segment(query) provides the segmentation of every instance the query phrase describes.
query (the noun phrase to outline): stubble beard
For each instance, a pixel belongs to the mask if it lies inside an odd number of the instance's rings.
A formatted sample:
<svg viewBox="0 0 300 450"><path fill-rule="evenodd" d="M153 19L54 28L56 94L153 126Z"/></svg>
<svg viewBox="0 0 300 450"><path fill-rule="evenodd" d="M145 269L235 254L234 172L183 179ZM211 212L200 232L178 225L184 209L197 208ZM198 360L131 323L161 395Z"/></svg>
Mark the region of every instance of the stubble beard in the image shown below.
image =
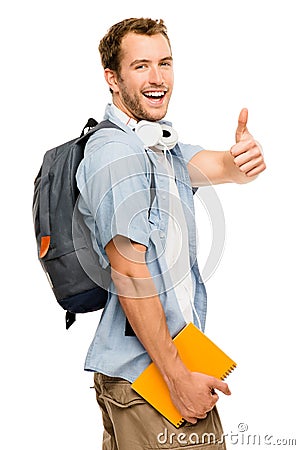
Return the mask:
<svg viewBox="0 0 300 450"><path fill-rule="evenodd" d="M164 113L159 113L159 111L157 115L150 114L146 109L144 109L137 94L130 95L126 87L123 85L120 92L121 94L122 102L131 113L137 121L141 120L154 121L160 120L166 115L168 103L165 109Z"/></svg>

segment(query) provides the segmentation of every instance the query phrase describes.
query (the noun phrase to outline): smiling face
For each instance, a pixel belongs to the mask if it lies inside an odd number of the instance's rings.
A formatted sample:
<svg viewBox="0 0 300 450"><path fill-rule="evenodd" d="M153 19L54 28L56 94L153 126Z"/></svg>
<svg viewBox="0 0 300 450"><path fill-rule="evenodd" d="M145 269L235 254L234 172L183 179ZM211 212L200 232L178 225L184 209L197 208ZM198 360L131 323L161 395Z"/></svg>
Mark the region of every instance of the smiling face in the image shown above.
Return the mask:
<svg viewBox="0 0 300 450"><path fill-rule="evenodd" d="M171 50L167 40L162 34L156 34L151 36L138 34L129 32L123 39L121 46L121 61L119 74L109 69L105 69L105 77L113 93L113 101L115 105L129 116L137 120L143 120L156 121L162 119L166 114L173 87L173 65L172 61Z"/></svg>

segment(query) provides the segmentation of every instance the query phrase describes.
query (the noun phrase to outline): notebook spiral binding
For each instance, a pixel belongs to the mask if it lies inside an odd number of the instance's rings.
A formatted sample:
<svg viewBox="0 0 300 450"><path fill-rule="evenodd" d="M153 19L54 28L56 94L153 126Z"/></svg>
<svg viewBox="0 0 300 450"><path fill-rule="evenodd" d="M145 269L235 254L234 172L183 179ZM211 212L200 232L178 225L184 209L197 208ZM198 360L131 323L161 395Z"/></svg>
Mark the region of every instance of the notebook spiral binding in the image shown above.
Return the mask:
<svg viewBox="0 0 300 450"><path fill-rule="evenodd" d="M221 379L222 381L236 368L236 364L232 364L232 366L222 375Z"/></svg>
<svg viewBox="0 0 300 450"><path fill-rule="evenodd" d="M181 419L177 422L176 426L179 427L183 424L184 424L185 420L183 418Z"/></svg>

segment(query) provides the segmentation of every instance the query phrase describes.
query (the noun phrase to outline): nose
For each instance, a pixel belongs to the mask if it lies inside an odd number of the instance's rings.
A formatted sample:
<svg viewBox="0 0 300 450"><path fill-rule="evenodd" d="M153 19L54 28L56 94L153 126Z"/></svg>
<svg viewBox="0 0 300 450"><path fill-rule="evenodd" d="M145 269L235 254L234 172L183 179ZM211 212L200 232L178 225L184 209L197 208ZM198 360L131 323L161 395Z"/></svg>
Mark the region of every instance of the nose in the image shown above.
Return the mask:
<svg viewBox="0 0 300 450"><path fill-rule="evenodd" d="M151 68L149 75L149 83L151 84L162 85L164 80L162 72L160 67L155 65L154 67L154 64Z"/></svg>

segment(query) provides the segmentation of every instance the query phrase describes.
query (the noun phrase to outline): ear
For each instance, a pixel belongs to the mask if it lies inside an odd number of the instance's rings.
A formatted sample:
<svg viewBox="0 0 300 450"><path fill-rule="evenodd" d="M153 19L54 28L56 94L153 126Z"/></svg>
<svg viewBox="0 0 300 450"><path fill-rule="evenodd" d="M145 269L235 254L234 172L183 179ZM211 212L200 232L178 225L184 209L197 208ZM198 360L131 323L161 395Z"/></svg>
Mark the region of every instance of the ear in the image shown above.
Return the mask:
<svg viewBox="0 0 300 450"><path fill-rule="evenodd" d="M119 91L118 82L116 72L110 69L106 68L104 71L104 73L105 79L111 90L115 93Z"/></svg>

